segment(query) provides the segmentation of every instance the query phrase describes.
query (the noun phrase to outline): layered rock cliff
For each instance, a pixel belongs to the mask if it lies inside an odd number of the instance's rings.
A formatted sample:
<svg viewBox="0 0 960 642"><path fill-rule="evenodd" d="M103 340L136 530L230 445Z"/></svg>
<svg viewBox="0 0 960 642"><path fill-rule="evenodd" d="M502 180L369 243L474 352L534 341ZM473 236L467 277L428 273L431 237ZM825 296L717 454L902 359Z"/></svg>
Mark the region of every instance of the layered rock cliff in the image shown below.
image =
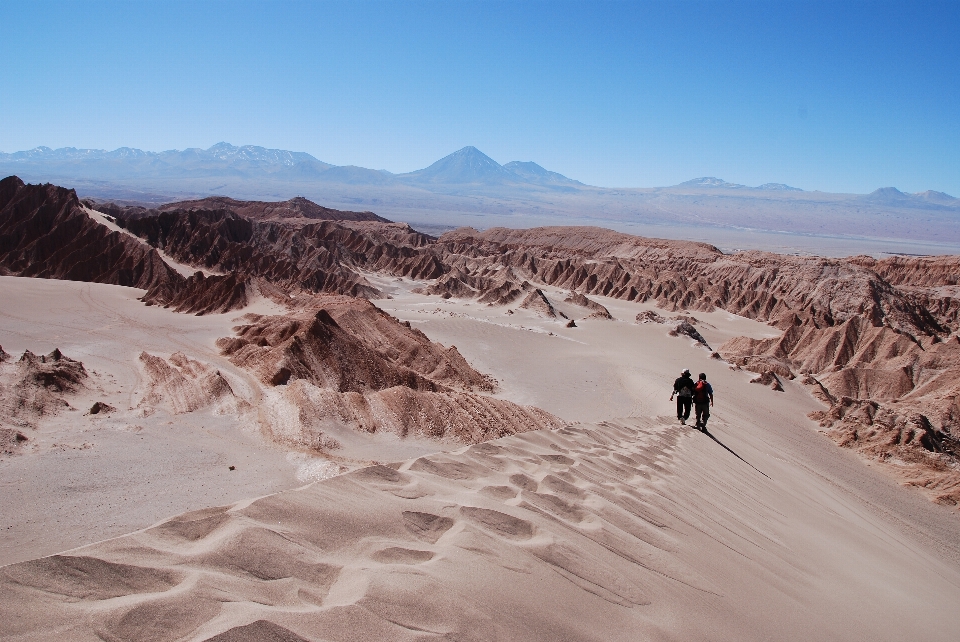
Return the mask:
<svg viewBox="0 0 960 642"><path fill-rule="evenodd" d="M163 260L157 250L124 233L111 229L91 218L74 191L52 185L25 185L17 176L0 180L0 275L45 278L113 284L148 290L144 300L153 304L172 306L180 311L195 313L221 312L241 306L246 301L235 280L228 276L205 277L201 274L185 277Z"/></svg>
<svg viewBox="0 0 960 642"><path fill-rule="evenodd" d="M106 283L146 289L155 288L175 289L184 279L165 263L156 251L119 232L112 231L92 220L85 212L74 191L51 185L25 185L18 177L9 177L0 181L0 270L8 275Z"/></svg>

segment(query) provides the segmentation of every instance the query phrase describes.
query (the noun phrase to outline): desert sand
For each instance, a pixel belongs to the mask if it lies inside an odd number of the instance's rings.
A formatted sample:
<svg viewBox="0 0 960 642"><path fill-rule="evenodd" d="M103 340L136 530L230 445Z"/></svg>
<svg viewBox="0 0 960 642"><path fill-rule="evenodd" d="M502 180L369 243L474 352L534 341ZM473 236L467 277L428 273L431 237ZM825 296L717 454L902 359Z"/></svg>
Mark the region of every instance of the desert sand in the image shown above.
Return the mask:
<svg viewBox="0 0 960 642"><path fill-rule="evenodd" d="M382 278L375 282L393 297L376 303L446 346L454 343L470 364L499 380L498 397L543 408L571 423L562 429L526 433L433 455L382 448L384 463L304 485L305 461L213 411L128 419L136 400L136 353L185 351L217 366L242 397L258 388L215 349L215 338L228 333L237 313L196 317L141 305L137 291L116 286L7 278L0 279L4 300L18 303L4 309L4 351L62 349L118 383L88 396L122 409L105 420L71 411L29 444L37 450L2 462L4 498L6 564L130 532L138 532L0 570L4 639L205 640L534 639L954 639L960 628L960 538L955 511L929 502L832 444L805 414L823 406L800 384L786 380L783 393L749 382L753 374L732 369L690 338L668 336L669 326L632 321L644 309L670 316L654 306L596 297L614 319L581 319L570 329L562 318L412 293L423 282ZM672 380L683 366L707 373L718 393L708 436L677 424L668 396ZM719 311L696 314L697 328L712 346L734 336L770 337L772 327ZM555 290L544 289L559 311L574 313Z"/></svg>
<svg viewBox="0 0 960 642"><path fill-rule="evenodd" d="M69 189L1 181L0 329L0 638L16 640L477 640L956 639L960 630L960 532L957 507L957 258L824 260L753 252L726 256L710 245L633 237L595 228L455 231L435 240L405 226L303 203L294 208L231 202L245 211L111 209L113 220L83 207ZM669 397L673 380L683 368L707 374L717 393L707 434L679 424Z"/></svg>

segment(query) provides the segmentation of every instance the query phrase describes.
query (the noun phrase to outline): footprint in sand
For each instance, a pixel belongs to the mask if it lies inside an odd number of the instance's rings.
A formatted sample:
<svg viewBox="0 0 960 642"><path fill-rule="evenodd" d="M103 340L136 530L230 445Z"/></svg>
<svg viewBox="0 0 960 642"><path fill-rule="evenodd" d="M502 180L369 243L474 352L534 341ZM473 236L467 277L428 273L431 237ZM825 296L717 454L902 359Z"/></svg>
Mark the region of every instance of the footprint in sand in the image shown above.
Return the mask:
<svg viewBox="0 0 960 642"><path fill-rule="evenodd" d="M538 487L538 483L530 477L521 473L513 474L509 479L509 481L520 489L528 491L536 491Z"/></svg>
<svg viewBox="0 0 960 642"><path fill-rule="evenodd" d="M475 507L464 506L460 508L460 512L471 521L487 530L492 531L499 535L510 539L521 540L530 539L533 534L533 525L528 521L497 511Z"/></svg>
<svg viewBox="0 0 960 642"><path fill-rule="evenodd" d="M419 458L410 466L410 470L423 472L450 479L458 480L473 479L480 477L485 471L476 466L465 463L457 462L438 462L424 458Z"/></svg>
<svg viewBox="0 0 960 642"><path fill-rule="evenodd" d="M433 552L399 547L391 547L377 551L371 555L371 559L378 562L388 564L420 564L431 560L435 557Z"/></svg>
<svg viewBox="0 0 960 642"><path fill-rule="evenodd" d="M500 501L504 501L515 498L517 494L516 490L508 486L497 485L499 486L486 486L480 489L480 493L489 497L491 497Z"/></svg>
<svg viewBox="0 0 960 642"><path fill-rule="evenodd" d="M170 589L182 580L182 576L172 571L115 563L93 557L79 556L55 555L4 568L0 574L4 579L20 585L35 588L44 592L82 600L104 600L133 594L161 592Z"/></svg>
<svg viewBox="0 0 960 642"><path fill-rule="evenodd" d="M436 543L442 535L448 531L454 524L454 520L450 518L427 513L412 511L404 511L402 514L405 528L418 538L431 543Z"/></svg>
<svg viewBox="0 0 960 642"><path fill-rule="evenodd" d="M383 483L392 484L409 483L410 477L392 468L381 465L375 465L351 473L356 479L366 482Z"/></svg>

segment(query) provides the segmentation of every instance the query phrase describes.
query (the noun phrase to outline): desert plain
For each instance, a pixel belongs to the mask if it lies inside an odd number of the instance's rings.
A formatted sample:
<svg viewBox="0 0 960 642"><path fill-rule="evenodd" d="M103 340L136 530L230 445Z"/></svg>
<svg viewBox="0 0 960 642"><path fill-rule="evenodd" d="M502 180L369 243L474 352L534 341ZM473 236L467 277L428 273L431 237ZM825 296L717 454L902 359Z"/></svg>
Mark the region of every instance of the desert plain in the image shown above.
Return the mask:
<svg viewBox="0 0 960 642"><path fill-rule="evenodd" d="M149 211L80 201L68 189L0 183L0 359L3 446L0 467L0 638L14 640L904 640L956 640L960 630L960 515L957 511L957 257L817 259L752 252L727 255L705 244L646 239L592 228L455 231L434 239L397 224L290 201L286 204L186 203ZM706 373L717 394L706 434L679 423L669 393L683 368Z"/></svg>

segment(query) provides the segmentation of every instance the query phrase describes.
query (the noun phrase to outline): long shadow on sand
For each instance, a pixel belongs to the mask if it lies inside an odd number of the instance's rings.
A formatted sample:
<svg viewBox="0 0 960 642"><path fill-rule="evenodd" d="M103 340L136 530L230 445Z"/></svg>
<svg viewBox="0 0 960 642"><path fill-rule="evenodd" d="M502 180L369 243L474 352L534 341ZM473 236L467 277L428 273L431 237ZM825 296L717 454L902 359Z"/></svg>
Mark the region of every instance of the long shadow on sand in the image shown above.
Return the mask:
<svg viewBox="0 0 960 642"><path fill-rule="evenodd" d="M710 433L707 428L702 428L702 433L709 437L718 444L743 462L768 479L772 479L770 477L745 460L738 454L719 440L714 434Z"/></svg>

